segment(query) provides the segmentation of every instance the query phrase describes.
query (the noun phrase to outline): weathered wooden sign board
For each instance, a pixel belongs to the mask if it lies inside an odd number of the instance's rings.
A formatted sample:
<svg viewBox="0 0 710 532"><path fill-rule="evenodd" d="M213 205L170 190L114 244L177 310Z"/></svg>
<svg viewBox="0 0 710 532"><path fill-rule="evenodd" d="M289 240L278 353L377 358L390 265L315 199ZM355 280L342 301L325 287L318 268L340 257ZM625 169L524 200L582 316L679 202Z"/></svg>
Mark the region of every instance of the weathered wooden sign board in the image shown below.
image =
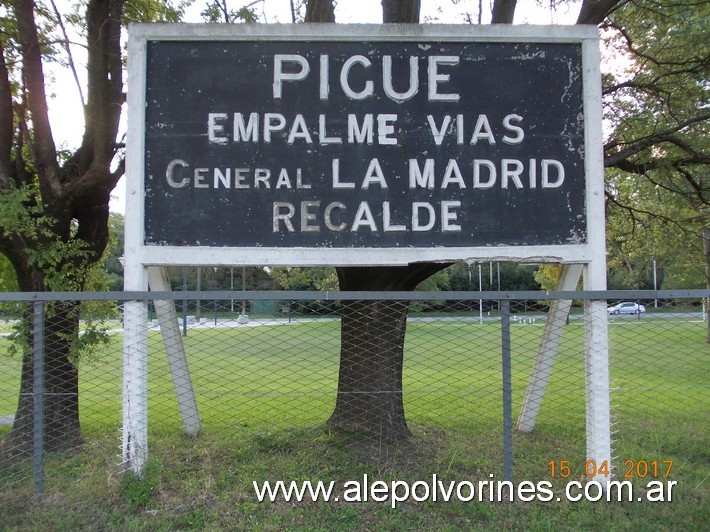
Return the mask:
<svg viewBox="0 0 710 532"><path fill-rule="evenodd" d="M195 249L208 264L385 264L478 257L589 260L596 225L603 221L601 190L600 108L596 30L582 27L308 26L143 25L134 27L134 67L129 83L131 144L129 182L129 211L133 209L147 263L185 263Z"/></svg>

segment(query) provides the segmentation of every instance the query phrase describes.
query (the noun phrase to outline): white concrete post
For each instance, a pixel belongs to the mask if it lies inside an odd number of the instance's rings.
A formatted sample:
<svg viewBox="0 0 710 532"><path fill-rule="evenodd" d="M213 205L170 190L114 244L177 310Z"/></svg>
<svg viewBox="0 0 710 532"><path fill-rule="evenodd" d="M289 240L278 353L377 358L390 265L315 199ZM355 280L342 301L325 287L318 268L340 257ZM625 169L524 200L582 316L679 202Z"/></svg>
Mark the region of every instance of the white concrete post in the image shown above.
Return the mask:
<svg viewBox="0 0 710 532"><path fill-rule="evenodd" d="M528 433L533 431L546 389L547 383L552 370L572 302L571 300L553 300L548 313L544 331L539 345L538 352L516 427L518 431ZM564 291L575 291L582 271L582 264L564 264L562 268L560 277L557 284L557 290Z"/></svg>
<svg viewBox="0 0 710 532"><path fill-rule="evenodd" d="M191 436L199 433L201 429L201 422L192 383L182 337L179 327L178 318L174 300L154 300L155 309L159 319L161 333L168 360L177 400L186 433ZM171 291L166 267L148 267L149 284L152 291Z"/></svg>
<svg viewBox="0 0 710 532"><path fill-rule="evenodd" d="M611 450L610 378L608 350L608 319L606 309L607 305L605 300L587 300L585 304L585 358L586 380L586 406L587 460L593 460L598 470L606 462L608 471L612 471ZM585 270L585 281L589 278L589 285L591 290L603 290L593 287L594 274L588 274ZM602 481L609 480L605 476L597 474L595 480ZM594 268L590 265L585 269L588 271Z"/></svg>
<svg viewBox="0 0 710 532"><path fill-rule="evenodd" d="M122 441L122 459L125 466L136 474L141 474L148 455L148 439L147 435L148 427L148 389L147 318L147 306L145 301L125 301L124 306L123 384L122 414L123 418Z"/></svg>
<svg viewBox="0 0 710 532"><path fill-rule="evenodd" d="M584 88L585 114L585 144L587 151L585 163L588 220L587 225L588 244L593 251L591 260L584 268L584 290L601 291L606 290L606 255L604 205L604 164L602 126L601 78L599 70L599 44L593 40L586 40L583 44L584 63L587 76ZM611 432L608 342L608 325L605 300L585 301L585 340L587 453L587 460L594 460L598 470L606 462L610 472L612 468L611 455ZM601 481L608 479L598 473L594 479Z"/></svg>
<svg viewBox="0 0 710 532"><path fill-rule="evenodd" d="M137 474L141 474L148 456L148 362L147 339L147 304L145 300L124 302L123 390L122 458L124 466ZM127 188L124 257L124 291L147 291L146 271L141 253L143 242L143 174L142 155L144 144L141 124L143 120L133 120L128 127L128 146L126 161ZM129 63L128 81L131 89L128 99L128 114L134 117L145 111L140 94L145 94L145 80L141 72L145 69L145 42L130 40L128 56L136 59Z"/></svg>

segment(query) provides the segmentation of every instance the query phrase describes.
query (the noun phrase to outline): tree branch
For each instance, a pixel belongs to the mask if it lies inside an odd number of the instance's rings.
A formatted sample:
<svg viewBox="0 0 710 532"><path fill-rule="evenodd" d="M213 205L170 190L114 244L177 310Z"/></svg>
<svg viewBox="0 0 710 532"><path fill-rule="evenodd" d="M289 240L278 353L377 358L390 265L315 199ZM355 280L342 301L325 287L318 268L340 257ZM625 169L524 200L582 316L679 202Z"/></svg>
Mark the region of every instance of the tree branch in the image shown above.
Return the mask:
<svg viewBox="0 0 710 532"><path fill-rule="evenodd" d="M605 28L611 28L617 31L624 39L627 48L632 54L645 60L657 66L678 66L685 67L690 63L699 62L702 66L703 62L703 58L695 59L691 57L684 57L682 61L660 61L656 58L643 52L635 46L632 39L627 30L615 23L609 23L604 25Z"/></svg>
<svg viewBox="0 0 710 532"><path fill-rule="evenodd" d="M124 0L91 0L87 8L88 46L87 71L87 102L85 108L85 130L81 147L71 161L73 169L66 165L63 172L65 180L70 178L73 171L81 175L91 168L95 170L108 168L114 155L113 148L117 133L123 99L122 88L122 69L120 39L120 23L123 11ZM77 183L75 187L82 187L81 183ZM101 175L95 172L95 176Z"/></svg>
<svg viewBox="0 0 710 532"><path fill-rule="evenodd" d="M607 15L621 3L621 0L584 0L580 9L580 11L576 24L588 24L597 25L601 23Z"/></svg>
<svg viewBox="0 0 710 532"><path fill-rule="evenodd" d="M645 82L641 82L634 79L603 88L602 95L606 96L625 88L633 89L656 95L661 94L667 94L674 87L662 88L661 84L669 78L673 81L676 76L681 76L685 74L694 75L702 74L706 66L701 63L696 66L692 66L675 70L671 70L664 73L656 75ZM665 62L665 67L669 64Z"/></svg>
<svg viewBox="0 0 710 532"><path fill-rule="evenodd" d="M63 36L63 40L61 42L67 54L69 66L74 78L80 97L83 106L85 106L85 101L81 84L79 80L70 46L70 41L64 25L63 20L54 0L50 0L56 17L56 19Z"/></svg>
<svg viewBox="0 0 710 532"><path fill-rule="evenodd" d="M34 0L18 0L15 4L15 11L21 43L23 62L23 72L28 98L28 105L32 120L34 142L33 151L35 168L39 177L41 193L47 197L61 197L62 193L59 177L59 166L51 126L49 120L41 53L33 11L34 7Z"/></svg>
<svg viewBox="0 0 710 532"><path fill-rule="evenodd" d="M635 162L628 159L621 160L612 164L605 164L605 168L616 168L625 172L641 175L647 175L648 172L664 168L673 167L678 170L684 166L702 164L707 164L707 156L702 158L690 157L677 159L673 161L666 159L661 159L647 160L639 162Z"/></svg>
<svg viewBox="0 0 710 532"><path fill-rule="evenodd" d="M605 157L605 167L618 167L620 162L662 141L667 141L673 134L682 130L690 125L710 119L710 113L704 113L677 124L672 128L646 136L631 143L613 142L608 144L604 147ZM623 145L630 145L626 148L610 154L611 150Z"/></svg>
<svg viewBox="0 0 710 532"><path fill-rule="evenodd" d="M613 196L609 191L605 191L606 200L627 212L634 222L638 221L636 215L640 214L660 220L669 225L674 226L685 232L687 228L684 220L680 220L647 210L636 207L623 203ZM632 227L632 232L636 224L635 222Z"/></svg>
<svg viewBox="0 0 710 532"><path fill-rule="evenodd" d="M703 188L703 181L701 176L698 180L680 164L673 164L674 169L679 175L683 177L684 181L691 189L690 193L679 186L670 186L656 179L651 175L646 175L646 178L655 186L676 195L681 195L687 198L693 197L698 199L700 204L708 207L707 189Z"/></svg>
<svg viewBox="0 0 710 532"><path fill-rule="evenodd" d="M119 180L125 172L125 168L126 164L125 157L122 157L119 161L115 170L111 174L111 181L110 185L111 191L115 187Z"/></svg>
<svg viewBox="0 0 710 532"><path fill-rule="evenodd" d="M8 69L5 61L4 50L0 39L0 189L4 190L9 188L10 182L11 157L13 142L13 120L12 95Z"/></svg>
<svg viewBox="0 0 710 532"><path fill-rule="evenodd" d="M695 159L694 164L705 164L710 165L710 156L698 150L693 146L687 142L675 135L667 135L665 136L661 136L660 141L670 143L676 146L685 152L691 155L692 159Z"/></svg>

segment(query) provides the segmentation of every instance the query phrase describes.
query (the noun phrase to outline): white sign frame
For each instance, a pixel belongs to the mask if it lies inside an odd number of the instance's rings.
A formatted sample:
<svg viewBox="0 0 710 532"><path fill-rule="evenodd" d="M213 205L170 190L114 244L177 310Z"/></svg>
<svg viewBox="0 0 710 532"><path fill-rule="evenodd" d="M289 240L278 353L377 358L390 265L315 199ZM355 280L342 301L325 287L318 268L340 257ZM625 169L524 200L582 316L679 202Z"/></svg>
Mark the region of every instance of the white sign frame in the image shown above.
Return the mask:
<svg viewBox="0 0 710 532"><path fill-rule="evenodd" d="M187 24L134 24L129 27L128 126L126 232L125 237L126 259L139 264L167 266L182 265L229 266L239 265L284 266L368 266L403 265L418 262L489 260L570 263L588 263L604 257L605 249L602 135L601 123L602 109L598 29L590 26L524 26L502 25L477 26L445 25L341 25L333 24L262 25ZM261 39L275 41L397 41L437 40L450 42L579 43L582 47L585 166L587 239L585 244L529 246L358 248L355 254L352 248L262 247L185 247L144 244L145 131L147 42L152 41L223 41L228 40L257 41Z"/></svg>
<svg viewBox="0 0 710 532"><path fill-rule="evenodd" d="M598 30L595 26L431 25L365 25L305 24L294 25L200 24L131 24L129 28L127 179L127 200L125 234L124 290L145 291L148 287L148 267L183 265L201 266L270 265L295 266L375 266L404 265L417 262L466 261L490 261L545 262L582 265L585 290L606 290L606 276L601 77ZM261 39L275 41L401 41L436 40L453 42L580 43L582 48L582 65L584 132L584 160L587 236L586 243L576 245L402 248L257 248L148 246L144 245L145 130L147 43L151 40L199 41L206 40L219 41L232 40L257 41ZM140 475L148 455L148 381L146 301L126 301L124 309L123 396L123 435L122 454L125 466ZM587 457L599 464L611 458L607 319L605 301L587 301L585 308L587 391Z"/></svg>

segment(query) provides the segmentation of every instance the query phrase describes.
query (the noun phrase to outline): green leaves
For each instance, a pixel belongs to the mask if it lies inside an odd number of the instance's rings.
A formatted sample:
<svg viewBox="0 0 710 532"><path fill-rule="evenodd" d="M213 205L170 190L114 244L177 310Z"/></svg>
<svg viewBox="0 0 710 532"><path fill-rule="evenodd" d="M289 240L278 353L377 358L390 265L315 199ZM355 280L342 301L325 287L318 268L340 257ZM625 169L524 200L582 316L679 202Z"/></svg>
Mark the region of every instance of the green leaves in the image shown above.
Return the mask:
<svg viewBox="0 0 710 532"><path fill-rule="evenodd" d="M200 14L206 22L215 23L254 23L258 22L258 14L255 8L250 5L243 6L237 9L230 9L227 0L212 0L207 3L205 8Z"/></svg>
<svg viewBox="0 0 710 532"><path fill-rule="evenodd" d="M336 272L334 268L322 267L303 268L295 267L274 267L269 270L269 275L278 282L281 288L287 290L316 290L325 291L338 289L338 281Z"/></svg>
<svg viewBox="0 0 710 532"><path fill-rule="evenodd" d="M710 29L707 24L710 8L707 2L659 2L643 0L626 3L614 12L603 27L610 63L615 68L604 76L605 116L612 131L605 147L607 206L607 234L611 286L619 288L653 288L653 262L656 261L658 287L666 288L666 280L676 287L699 287L706 284L702 251L702 229L710 219L710 186L708 167L710 162L709 111L706 104L710 99Z"/></svg>
<svg viewBox="0 0 710 532"><path fill-rule="evenodd" d="M124 16L123 23L127 24L131 22L164 22L175 23L180 21L184 14L186 8L192 4L194 0L127 0L124 6Z"/></svg>

